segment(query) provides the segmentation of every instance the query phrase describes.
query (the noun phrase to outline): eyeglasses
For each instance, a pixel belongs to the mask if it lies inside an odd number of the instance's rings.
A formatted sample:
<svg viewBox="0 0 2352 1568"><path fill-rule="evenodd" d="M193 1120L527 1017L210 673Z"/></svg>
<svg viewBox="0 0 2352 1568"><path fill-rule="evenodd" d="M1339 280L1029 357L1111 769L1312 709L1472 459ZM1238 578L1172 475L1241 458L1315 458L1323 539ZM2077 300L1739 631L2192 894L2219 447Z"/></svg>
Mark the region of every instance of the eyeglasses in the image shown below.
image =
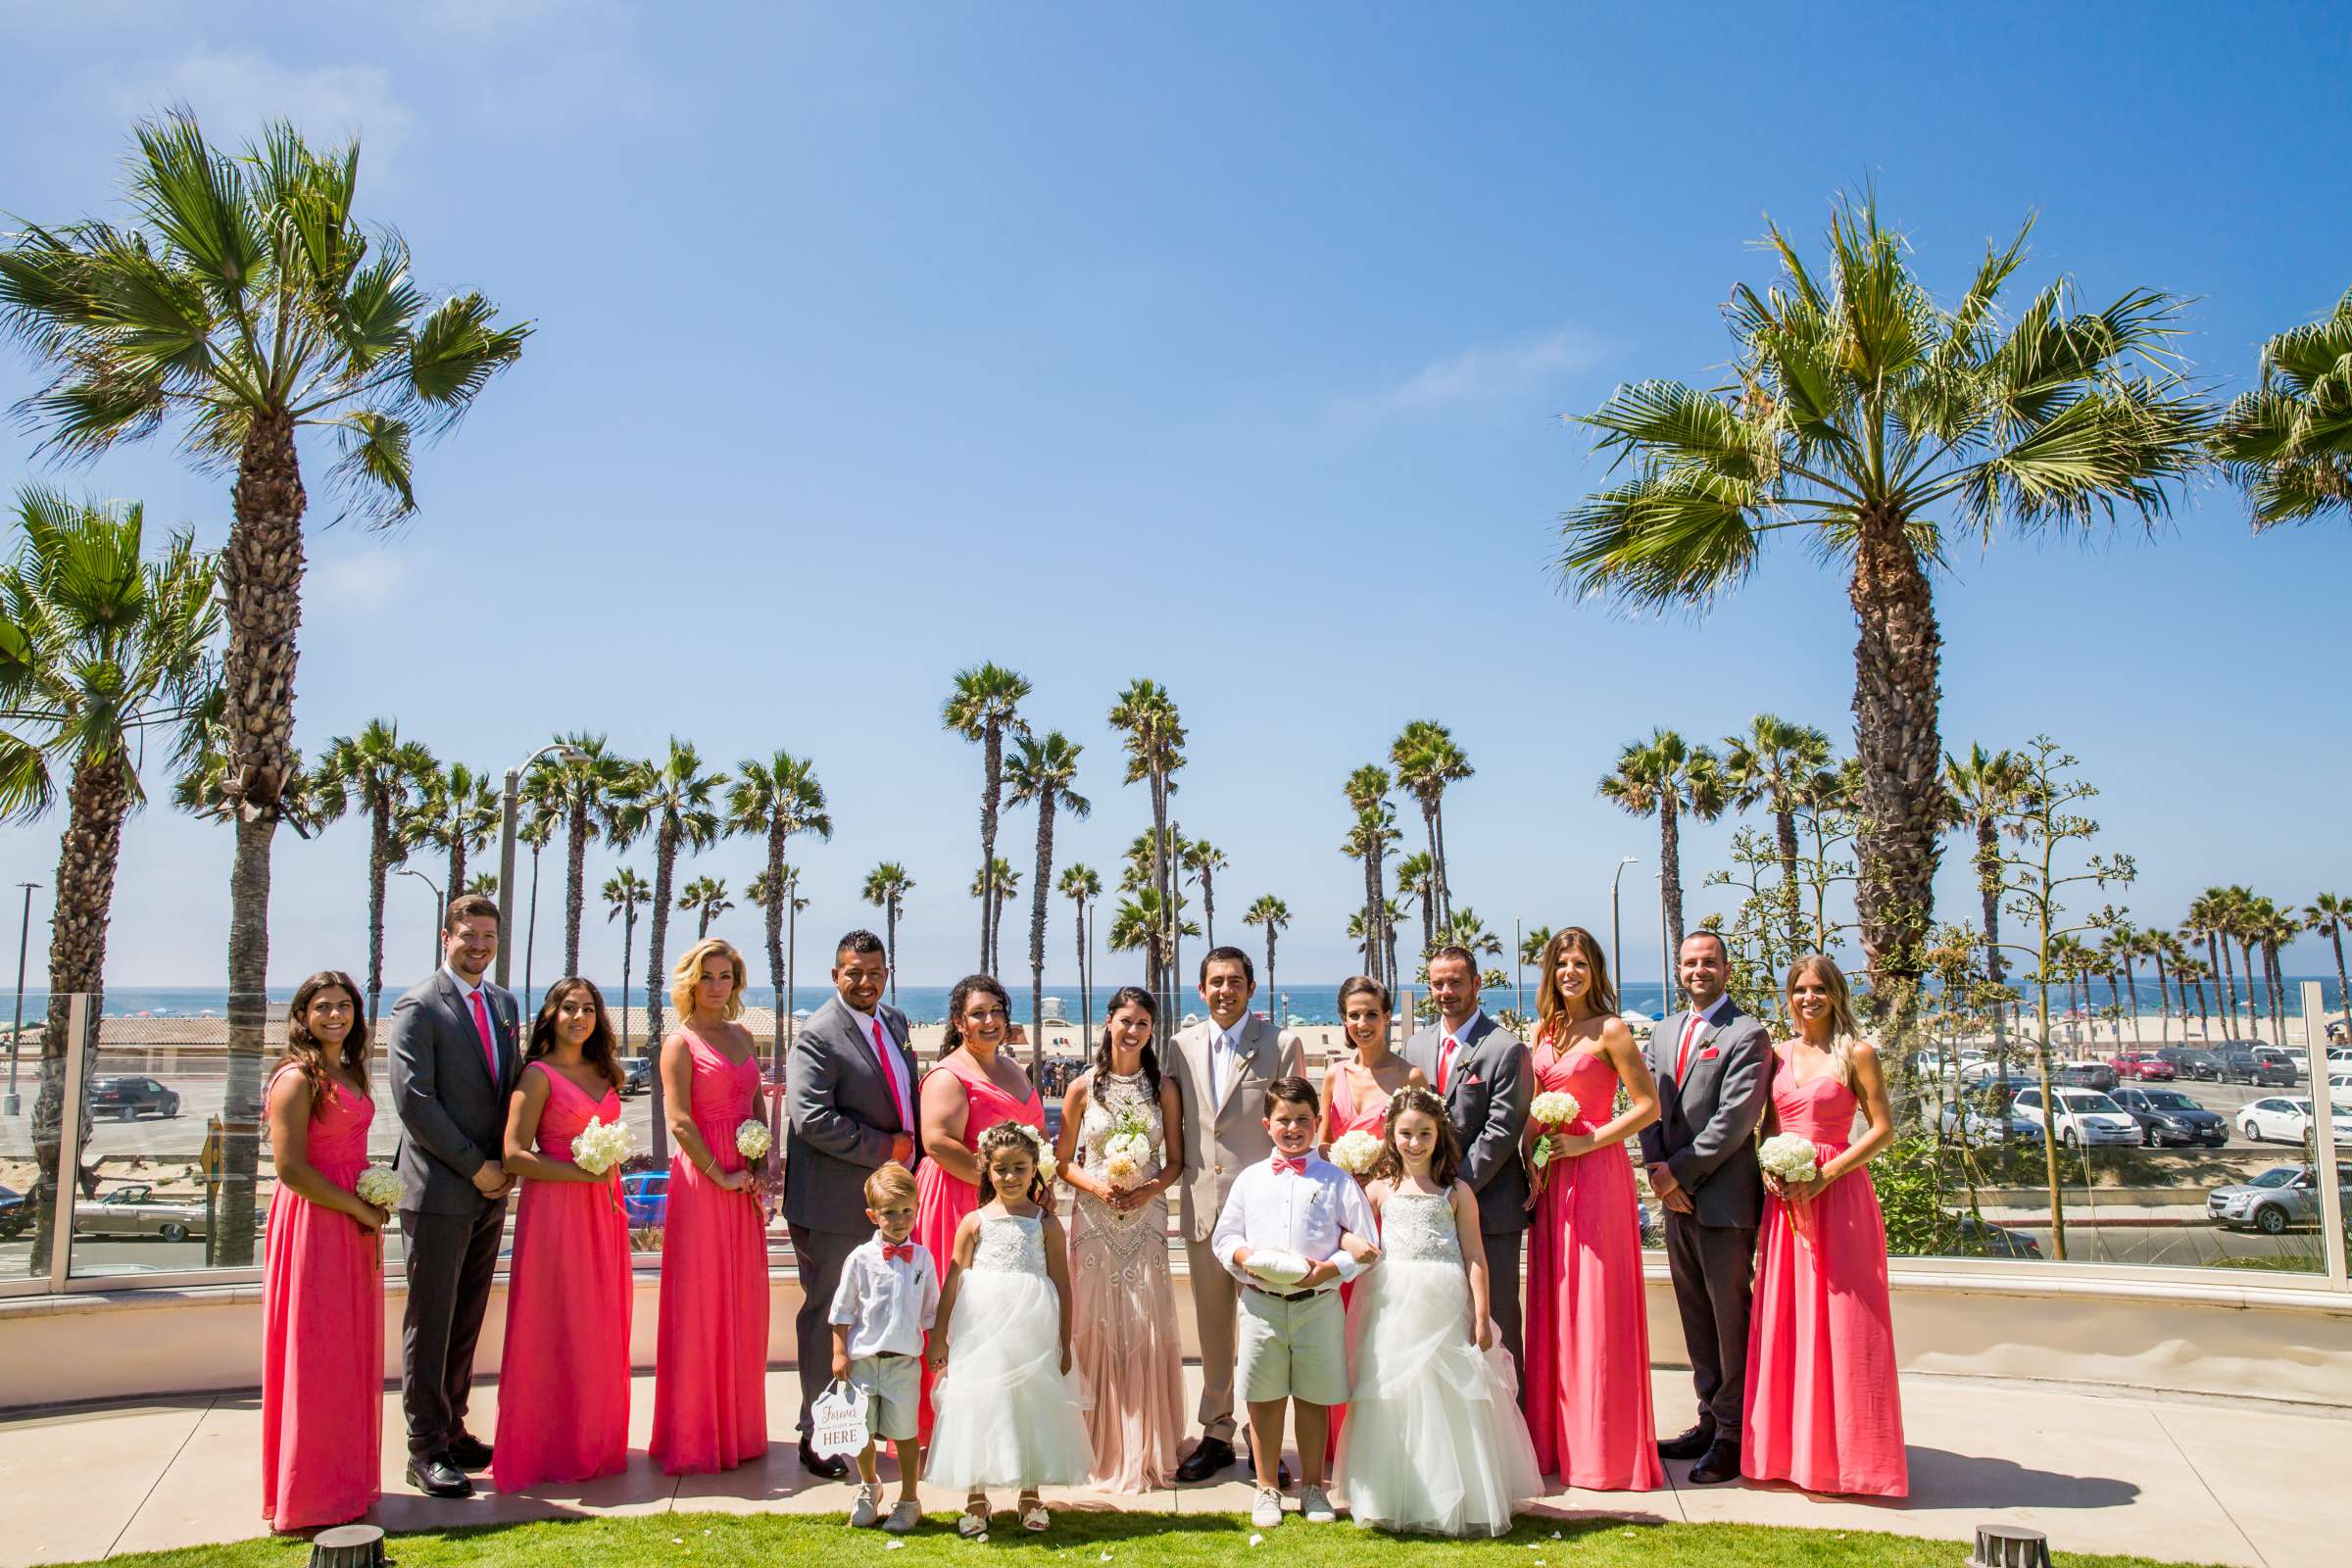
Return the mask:
<svg viewBox="0 0 2352 1568"><path fill-rule="evenodd" d="M1009 1016L1005 1008L1000 1007L983 1009L967 1009L964 1015L965 1020L972 1023L1003 1022Z"/></svg>

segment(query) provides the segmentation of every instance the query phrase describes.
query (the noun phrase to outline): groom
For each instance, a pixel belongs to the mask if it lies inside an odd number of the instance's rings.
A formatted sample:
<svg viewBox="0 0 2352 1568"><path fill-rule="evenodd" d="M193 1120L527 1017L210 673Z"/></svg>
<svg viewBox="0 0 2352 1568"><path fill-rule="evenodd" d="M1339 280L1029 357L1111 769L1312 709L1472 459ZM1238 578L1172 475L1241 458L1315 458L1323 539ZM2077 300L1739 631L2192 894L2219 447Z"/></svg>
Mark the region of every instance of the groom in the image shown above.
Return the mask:
<svg viewBox="0 0 2352 1568"><path fill-rule="evenodd" d="M1754 1139L1769 1099L1772 1058L1765 1027L1727 998L1728 950L1715 932L1689 935L1678 952L1678 971L1690 1010L1662 1021L1650 1037L1647 1061L1659 1089L1660 1116L1640 1135L1650 1186L1665 1208L1665 1250L1699 1402L1697 1423L1658 1446L1662 1458L1697 1460L1689 1478L1699 1485L1724 1482L1740 1475L1751 1283L1764 1197Z"/></svg>
<svg viewBox="0 0 2352 1568"><path fill-rule="evenodd" d="M881 1001L889 975L889 956L879 936L859 929L841 938L831 973L837 991L798 1033L788 1059L783 1207L803 1295L795 1323L800 1393L798 1457L804 1472L829 1480L842 1479L849 1466L841 1456L818 1456L810 1446L811 1403L830 1383L833 1344L829 1315L847 1256L875 1233L866 1213L865 1181L887 1160L912 1169L918 1154L917 1077L906 1017Z"/></svg>
<svg viewBox="0 0 2352 1568"><path fill-rule="evenodd" d="M400 1206L408 1288L403 1324L403 1405L409 1442L408 1482L434 1498L460 1498L473 1494L466 1471L489 1468L492 1448L465 1429L473 1358L495 1274L514 1179L502 1166L509 1093L519 1077L519 1018L514 997L483 978L498 954L498 906L482 895L464 895L451 902L442 924L444 966L396 1001L385 1029L392 1092L403 1129L395 1166L404 1186Z"/></svg>

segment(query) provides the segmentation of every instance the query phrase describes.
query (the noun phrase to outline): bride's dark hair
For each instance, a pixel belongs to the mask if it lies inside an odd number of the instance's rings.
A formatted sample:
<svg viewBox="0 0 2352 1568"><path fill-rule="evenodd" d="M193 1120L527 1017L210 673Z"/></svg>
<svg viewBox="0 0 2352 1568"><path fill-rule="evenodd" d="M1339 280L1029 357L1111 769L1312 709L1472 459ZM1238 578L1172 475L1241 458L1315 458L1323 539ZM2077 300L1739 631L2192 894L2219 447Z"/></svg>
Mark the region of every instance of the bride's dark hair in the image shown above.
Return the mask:
<svg viewBox="0 0 2352 1568"><path fill-rule="evenodd" d="M1434 1119L1439 1132L1431 1160L1431 1179L1441 1188L1449 1191L1459 1172L1460 1147L1442 1099L1433 1091L1418 1084L1408 1084L1396 1092L1388 1104L1382 1151L1364 1180L1401 1180L1404 1173L1404 1162L1396 1142L1396 1129L1402 1112L1420 1111Z"/></svg>

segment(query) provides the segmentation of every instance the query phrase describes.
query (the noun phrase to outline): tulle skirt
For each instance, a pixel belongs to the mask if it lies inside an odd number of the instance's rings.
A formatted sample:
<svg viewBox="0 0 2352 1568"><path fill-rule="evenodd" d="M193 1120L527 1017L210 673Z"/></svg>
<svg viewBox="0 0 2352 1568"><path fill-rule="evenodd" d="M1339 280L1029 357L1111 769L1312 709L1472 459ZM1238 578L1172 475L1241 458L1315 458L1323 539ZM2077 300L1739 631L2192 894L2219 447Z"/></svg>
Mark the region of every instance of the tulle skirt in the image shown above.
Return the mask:
<svg viewBox="0 0 2352 1568"><path fill-rule="evenodd" d="M1516 1380L1508 1353L1499 1346L1481 1353L1471 1337L1468 1278L1459 1262L1391 1257L1359 1280L1352 1304L1353 1396L1341 1442L1336 1481L1357 1525L1462 1537L1498 1536L1510 1530L1515 1504L1542 1496L1544 1491L1526 1424L1516 1405Z"/></svg>
<svg viewBox="0 0 2352 1568"><path fill-rule="evenodd" d="M950 1362L933 1387L935 1421L924 1475L935 1484L967 1491L1087 1484L1093 1455L1083 1413L1086 1401L1080 1378L1060 1372L1059 1304L1054 1284L1042 1274L1004 1270L970 1270L961 1275L950 1326Z"/></svg>

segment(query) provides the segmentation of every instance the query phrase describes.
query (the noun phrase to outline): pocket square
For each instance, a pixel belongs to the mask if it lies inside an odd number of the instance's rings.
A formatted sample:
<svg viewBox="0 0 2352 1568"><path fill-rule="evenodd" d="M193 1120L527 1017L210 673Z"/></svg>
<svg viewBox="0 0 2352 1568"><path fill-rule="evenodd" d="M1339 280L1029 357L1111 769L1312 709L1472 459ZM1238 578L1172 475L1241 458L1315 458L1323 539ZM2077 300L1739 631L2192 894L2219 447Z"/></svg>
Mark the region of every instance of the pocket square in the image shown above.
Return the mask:
<svg viewBox="0 0 2352 1568"><path fill-rule="evenodd" d="M1699 1054L1698 1060L1714 1059L1720 1054L1718 1048L1709 1048L1702 1051Z"/></svg>
<svg viewBox="0 0 2352 1568"><path fill-rule="evenodd" d="M1474 1073L1465 1078L1464 1083L1468 1086L1477 1086L1484 1082L1483 1077Z"/></svg>

